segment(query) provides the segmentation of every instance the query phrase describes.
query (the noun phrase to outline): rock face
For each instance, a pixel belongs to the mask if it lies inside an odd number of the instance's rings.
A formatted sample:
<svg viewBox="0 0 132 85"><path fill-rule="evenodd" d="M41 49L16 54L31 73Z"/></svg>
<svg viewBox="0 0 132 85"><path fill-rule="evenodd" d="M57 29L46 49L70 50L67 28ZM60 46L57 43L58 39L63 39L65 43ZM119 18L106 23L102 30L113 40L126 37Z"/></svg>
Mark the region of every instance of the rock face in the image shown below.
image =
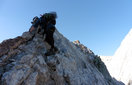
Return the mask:
<svg viewBox="0 0 132 85"><path fill-rule="evenodd" d="M109 62L110 62L108 66L109 71L112 76L119 80L123 82L127 85L129 82L129 85L131 85L132 83L131 84L132 80L132 61L131 63L132 59L132 28L130 31L122 42L120 46L117 50L114 55Z"/></svg>
<svg viewBox="0 0 132 85"><path fill-rule="evenodd" d="M0 44L0 85L124 85L124 84L112 78L107 70L106 66L104 64L101 60L99 56L95 55L94 54L91 50L87 49L84 45L80 44L80 42L71 42L68 40L61 34L56 30L54 34L55 46L58 48L58 52L55 53L51 55L47 56L45 54L50 47L48 43L44 41L44 39L42 35L36 33L34 37L30 32L24 32L23 35L15 38L4 41Z"/></svg>

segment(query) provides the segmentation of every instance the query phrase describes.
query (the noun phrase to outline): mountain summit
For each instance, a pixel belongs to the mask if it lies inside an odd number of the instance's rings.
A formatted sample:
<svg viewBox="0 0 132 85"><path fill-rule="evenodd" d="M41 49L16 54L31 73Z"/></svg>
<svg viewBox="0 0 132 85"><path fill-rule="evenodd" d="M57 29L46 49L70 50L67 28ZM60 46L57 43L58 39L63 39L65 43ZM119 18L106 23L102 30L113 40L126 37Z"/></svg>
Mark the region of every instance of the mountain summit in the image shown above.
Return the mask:
<svg viewBox="0 0 132 85"><path fill-rule="evenodd" d="M49 42L45 41L45 37L41 34L34 30L34 34L30 32L25 32L20 36L17 37L13 39L9 39L4 41L0 44L0 85L124 85L124 84L118 81L117 81L111 77L106 67L102 61L101 61L100 57L96 55L89 49L80 43L79 41L71 42L67 39L61 34L56 29L53 36L54 40L54 45L58 51L54 51L47 55L45 54L48 52L52 50L50 45ZM39 26L34 28L37 29L43 30L43 27Z"/></svg>
<svg viewBox="0 0 132 85"><path fill-rule="evenodd" d="M110 62L109 60L108 68L111 75L117 79L122 81L127 85L129 82L129 85L131 85L132 83L132 62L131 64L132 58L132 29L131 29L124 39L119 47L115 53L113 57L112 55Z"/></svg>

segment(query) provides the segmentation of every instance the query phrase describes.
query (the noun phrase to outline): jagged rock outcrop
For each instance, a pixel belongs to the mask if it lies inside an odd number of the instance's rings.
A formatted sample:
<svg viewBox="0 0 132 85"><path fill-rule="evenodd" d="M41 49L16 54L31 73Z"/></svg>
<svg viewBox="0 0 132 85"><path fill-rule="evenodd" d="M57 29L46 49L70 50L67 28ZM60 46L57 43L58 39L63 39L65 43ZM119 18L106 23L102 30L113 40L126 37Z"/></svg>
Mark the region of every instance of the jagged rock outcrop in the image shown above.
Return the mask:
<svg viewBox="0 0 132 85"><path fill-rule="evenodd" d="M48 43L44 41L44 39L42 35L36 33L34 37L30 32L24 32L23 35L15 38L4 41L0 44L0 85L124 85L124 84L112 78L107 70L106 66L104 64L98 56L94 54L91 50L87 49L84 45L75 42L73 43L68 40L61 34L56 30L54 34L55 45L58 49L59 50L55 53L51 55L47 56L45 54L50 47Z"/></svg>
<svg viewBox="0 0 132 85"><path fill-rule="evenodd" d="M111 56L111 60L107 61L103 61L108 64L107 65L109 71L112 76L121 81L125 83L125 85L131 85L132 83L132 62L131 64L132 58L132 28L130 31L126 36L122 42L120 46L115 53L114 56Z"/></svg>

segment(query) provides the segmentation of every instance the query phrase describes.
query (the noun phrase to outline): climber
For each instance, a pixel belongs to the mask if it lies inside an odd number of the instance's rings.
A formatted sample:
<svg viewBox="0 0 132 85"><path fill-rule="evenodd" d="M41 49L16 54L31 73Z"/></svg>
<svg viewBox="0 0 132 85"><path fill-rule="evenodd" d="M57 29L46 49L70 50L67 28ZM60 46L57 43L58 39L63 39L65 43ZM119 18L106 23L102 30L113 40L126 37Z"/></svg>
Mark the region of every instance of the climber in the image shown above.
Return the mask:
<svg viewBox="0 0 132 85"><path fill-rule="evenodd" d="M35 24L39 18L36 16L32 19L34 20L30 23Z"/></svg>
<svg viewBox="0 0 132 85"><path fill-rule="evenodd" d="M32 24L31 29L30 27L29 32L35 34L36 31L38 26L40 23L40 17L39 19L36 15L33 19L32 23L31 21Z"/></svg>
<svg viewBox="0 0 132 85"><path fill-rule="evenodd" d="M53 52L57 51L57 49L54 45L54 40L53 35L55 31L56 28L55 27L57 15L55 12L50 12L52 13L46 13L42 15L41 16L40 18L36 17L33 18L33 22L30 22L33 24L29 31L30 32L32 33L32 31L35 35L34 31L40 34L41 32L44 37L45 34L45 41L51 46L50 51L50 52L53 51L51 52L55 51Z"/></svg>
<svg viewBox="0 0 132 85"><path fill-rule="evenodd" d="M45 13L42 17L43 20L43 17L46 22L47 23L43 25L45 25L44 28L44 33L46 37L45 36L45 40L50 46L51 44L50 52L54 52L58 50L57 49L54 45L54 40L53 35L55 31L56 27L55 29L56 20L57 16L55 12L51 13Z"/></svg>

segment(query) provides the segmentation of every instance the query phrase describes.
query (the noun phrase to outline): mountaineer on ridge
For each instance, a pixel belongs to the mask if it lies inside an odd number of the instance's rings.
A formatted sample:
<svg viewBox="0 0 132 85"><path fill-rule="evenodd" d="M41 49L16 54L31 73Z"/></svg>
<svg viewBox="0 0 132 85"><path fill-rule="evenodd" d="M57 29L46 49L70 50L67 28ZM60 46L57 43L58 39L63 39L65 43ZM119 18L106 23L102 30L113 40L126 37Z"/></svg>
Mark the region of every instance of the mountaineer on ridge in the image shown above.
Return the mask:
<svg viewBox="0 0 132 85"><path fill-rule="evenodd" d="M42 17L38 18L37 16L34 17L32 23L31 21L32 25L29 31L30 32L31 32L34 36L36 32L37 33L43 35L44 39L51 47L49 51L49 52L53 52L58 50L57 49L54 45L54 40L53 35L55 31L56 27L55 28L57 15L56 12L52 12L50 13L46 13L40 16Z"/></svg>

